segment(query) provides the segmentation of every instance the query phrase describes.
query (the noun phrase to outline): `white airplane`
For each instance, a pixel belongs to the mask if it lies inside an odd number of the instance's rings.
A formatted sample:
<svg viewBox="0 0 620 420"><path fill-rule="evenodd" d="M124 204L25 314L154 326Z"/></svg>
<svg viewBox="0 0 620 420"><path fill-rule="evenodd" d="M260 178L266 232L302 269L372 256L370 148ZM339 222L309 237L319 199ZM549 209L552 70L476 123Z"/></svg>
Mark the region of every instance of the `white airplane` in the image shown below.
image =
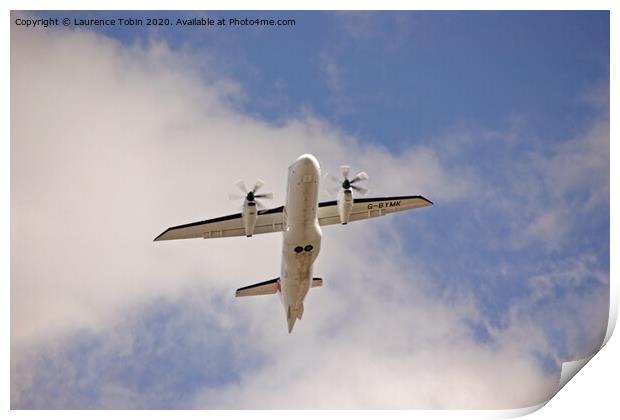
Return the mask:
<svg viewBox="0 0 620 420"><path fill-rule="evenodd" d="M265 184L259 179L249 192L241 180L236 183L245 193L242 211L239 213L169 228L154 239L154 241L195 238L216 238L242 236L283 231L282 259L280 277L237 289L235 296L240 297L271 294L278 294L284 306L290 334L297 319L301 319L304 311L303 301L310 288L323 285L322 278L313 277L313 264L319 254L321 243L321 226L340 223L344 225L350 222L432 205L432 202L421 196L403 196L353 199L352 189L364 195L368 190L355 184L369 177L362 171L349 181L349 166L341 166L343 181L327 174L327 177L339 183L337 200L318 203L320 172L318 160L310 154L303 154L288 169L287 197L284 206L257 211L257 198L272 198L272 194L257 194L257 190Z"/></svg>

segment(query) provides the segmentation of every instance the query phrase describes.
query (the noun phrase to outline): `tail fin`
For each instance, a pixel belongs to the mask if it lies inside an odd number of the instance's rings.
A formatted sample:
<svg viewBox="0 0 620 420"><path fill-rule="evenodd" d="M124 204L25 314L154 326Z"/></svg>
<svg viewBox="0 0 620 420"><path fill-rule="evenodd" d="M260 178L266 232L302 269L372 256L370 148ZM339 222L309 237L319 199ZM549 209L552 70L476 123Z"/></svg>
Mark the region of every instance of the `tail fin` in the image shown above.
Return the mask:
<svg viewBox="0 0 620 420"><path fill-rule="evenodd" d="M288 330L289 334L291 333L297 318L296 317L293 313L292 315L291 307L289 304L287 312L287 318Z"/></svg>
<svg viewBox="0 0 620 420"><path fill-rule="evenodd" d="M280 277L237 289L235 295L237 297L255 296L257 295L276 294L280 287L279 283ZM287 321L289 334L291 333L297 319L301 319L304 311L303 302L297 311L293 311L290 305L287 309ZM323 285L323 279L316 277L312 279L311 287L319 287Z"/></svg>
<svg viewBox="0 0 620 420"><path fill-rule="evenodd" d="M235 295L237 297L254 296L258 295L275 294L279 287L279 277L277 278L237 289Z"/></svg>
<svg viewBox="0 0 620 420"><path fill-rule="evenodd" d="M289 304L287 311L287 317L288 329L289 333L291 333L297 319L301 320L304 312L304 308L303 301L295 312ZM323 281L322 278L315 277L312 280L310 287L314 288L315 287L319 287L323 285Z"/></svg>

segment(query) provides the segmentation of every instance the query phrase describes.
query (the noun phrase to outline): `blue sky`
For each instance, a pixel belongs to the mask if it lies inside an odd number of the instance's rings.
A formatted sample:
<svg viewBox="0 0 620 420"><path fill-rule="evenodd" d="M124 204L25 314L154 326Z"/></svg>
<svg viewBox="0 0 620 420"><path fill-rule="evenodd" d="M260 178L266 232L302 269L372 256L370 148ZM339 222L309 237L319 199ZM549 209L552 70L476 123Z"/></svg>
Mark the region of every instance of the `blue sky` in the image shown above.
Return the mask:
<svg viewBox="0 0 620 420"><path fill-rule="evenodd" d="M455 395L453 404L442 385L460 368L454 342L485 358L461 361L481 368L471 383L496 384L498 367L514 356L531 368L531 375L515 382L516 390L531 386L542 400L558 376L561 362L592 353L605 333L609 281L609 14L605 12L221 12L195 13L200 16L296 18L295 27L260 28L102 29L95 38L88 31L68 29L30 31L12 26L13 49L28 53L40 43L62 55L74 48L73 65L63 69L51 53L38 61L12 59L14 70L29 68L11 91L30 90L27 77L45 79L49 97L65 96L67 113L58 105L30 111L29 95L15 102L12 145L12 232L43 245L54 236L42 227L70 216L61 203L92 202L92 211L112 226L124 226L145 207L152 214L137 228L121 235L129 248L106 246L109 266L89 257L76 269L59 262L64 250L32 249L12 239L12 351L25 354L12 364L12 407L17 408L140 407L144 408L261 407L251 396L260 388L266 405L277 389L267 386L275 349L304 343L308 349L333 347L342 351L355 343L372 343L374 323L388 322L394 310L394 334L385 337L407 337L393 343L394 354L411 354L411 370L420 369L417 348L439 346L433 363L457 360L452 370L436 373L438 395L413 401L397 400L398 407L456 406L473 408L512 407L536 401L537 396L516 394L515 400ZM269 277L278 266L279 238L259 239L253 243L213 245L194 242L145 250L141 235L174 224L233 211L222 193L239 177L264 176L280 198L285 167L298 152L315 152L324 170L332 171L345 162L370 173L371 195L422 193L436 204L430 209L325 232L323 249L316 268L329 281L306 311L326 312L317 320L306 314L292 337L265 338L272 331L284 330L278 302L255 301L242 308L229 298L234 288ZM70 281L53 294L37 297L43 306L60 297L56 325L20 316L29 306L22 293L37 282L37 268L65 276L92 275L92 283L112 282L100 303L63 313L79 299L96 299ZM45 159L42 188L59 198L28 199L37 191L30 181L42 163L30 158L38 141L21 120L42 121L34 127L63 127L71 153L61 155L63 169ZM292 407L322 406L302 392L303 387L285 372L273 375L291 388ZM292 357L282 362L310 384L329 384L334 372L309 373ZM68 228L67 251L97 246L82 227ZM38 208L58 216L40 216L40 230L27 230L18 217ZM116 139L101 138L82 123L93 120L120 131ZM62 12L61 17L146 16L142 13ZM362 391L353 389L342 400L347 407L366 407ZM388 370L393 360L376 358L371 351L355 356ZM233 274L238 253L256 270ZM55 90L66 77L82 89ZM159 14L174 19L194 16L193 12ZM366 379L398 381L375 371ZM95 197L117 196L118 208ZM138 250L140 257L134 265L123 256ZM359 320L350 318L342 307L361 312ZM115 244L115 235L103 232L102 242ZM103 86L123 100L106 99ZM152 126L156 139L148 140L146 124ZM66 184L81 178L70 195ZM195 188L205 189L205 197L195 198ZM83 94L86 85L100 96ZM132 290L135 281L149 292ZM338 264L350 256L351 266ZM116 175L102 170L110 164ZM243 351L248 342L256 351Z"/></svg>
<svg viewBox="0 0 620 420"><path fill-rule="evenodd" d="M296 26L289 28L173 28L155 29L116 27L100 31L125 43L144 42L153 37L166 40L173 49L188 49L192 55L216 56L216 66L241 83L248 97L243 109L274 122L308 109L358 135L360 139L394 148L436 135L444 127L461 123L499 129L508 126L516 115L527 119L531 134L557 140L571 135L592 110L576 99L585 91L609 77L609 16L607 12L588 11L512 12L377 12L373 13L291 12L222 12L197 13L201 17L296 18ZM335 60L343 95L339 95L325 78L325 58ZM147 16L164 16L173 20L195 16L184 12L158 12ZM142 13L116 12L112 16L141 18ZM101 16L96 13L81 13L73 15L86 18Z"/></svg>

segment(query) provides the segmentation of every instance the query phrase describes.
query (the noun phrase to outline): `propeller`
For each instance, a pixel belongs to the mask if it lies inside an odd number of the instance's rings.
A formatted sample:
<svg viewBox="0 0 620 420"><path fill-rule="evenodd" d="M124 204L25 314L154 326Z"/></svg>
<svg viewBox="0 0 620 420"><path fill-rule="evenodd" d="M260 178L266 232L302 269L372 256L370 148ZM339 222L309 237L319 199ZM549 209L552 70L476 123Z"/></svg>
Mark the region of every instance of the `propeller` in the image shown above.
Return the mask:
<svg viewBox="0 0 620 420"><path fill-rule="evenodd" d="M349 179L350 166L344 165L340 167L342 179L340 179L333 175L328 173L326 174L326 178L333 182L337 183L339 185L332 186L327 188L327 191L332 195L336 194L340 189L349 190L354 190L363 195L367 194L369 190L368 189L355 184L361 181L368 180L369 178L365 171L359 172L353 179Z"/></svg>
<svg viewBox="0 0 620 420"><path fill-rule="evenodd" d="M239 180L234 183L245 195L234 194L234 193L229 194L229 199L232 200L244 199L250 202L255 202L259 209L265 208L265 206L259 201L257 199L273 199L273 193L265 193L257 194L258 190L265 184L263 180L257 179L252 189L248 190L243 180Z"/></svg>

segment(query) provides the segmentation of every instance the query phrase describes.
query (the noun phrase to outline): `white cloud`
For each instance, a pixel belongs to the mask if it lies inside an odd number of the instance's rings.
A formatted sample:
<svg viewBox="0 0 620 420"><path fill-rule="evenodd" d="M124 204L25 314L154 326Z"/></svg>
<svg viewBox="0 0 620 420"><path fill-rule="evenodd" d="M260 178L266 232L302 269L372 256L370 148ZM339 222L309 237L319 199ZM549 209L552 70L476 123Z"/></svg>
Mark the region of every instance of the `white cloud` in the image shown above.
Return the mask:
<svg viewBox="0 0 620 420"><path fill-rule="evenodd" d="M609 206L610 152L609 84L604 87L599 85L583 94L586 99L580 100L591 107L590 112L584 112L583 119L575 122L574 133L567 138L556 139L532 136L527 118L518 114L510 116L506 128L493 130L469 126L465 123L455 127L450 127L432 139L434 152L443 162L457 162L465 156L476 163L478 173L469 174L466 168L459 168L463 172L453 180L465 179L468 184L476 183L473 189L475 199L485 201L485 217L489 217L488 209L498 213L510 223L510 236L506 238L513 246L522 247L543 245L545 251L563 251L571 242L571 237L588 216L599 215L602 210Z"/></svg>
<svg viewBox="0 0 620 420"><path fill-rule="evenodd" d="M338 64L333 56L326 54L321 54L321 65L320 67L325 77L327 86L332 92L332 94L341 94L343 87L342 74L342 70Z"/></svg>
<svg viewBox="0 0 620 420"><path fill-rule="evenodd" d="M610 135L608 115L603 115L582 133L560 144L547 153L538 151L532 153L529 160L515 165L519 176L515 183L513 192L523 200L523 205L514 211L523 214L514 231L517 242L528 244L538 240L551 249L557 249L563 245L579 220L580 216L609 204L609 161L610 157L609 142Z"/></svg>
<svg viewBox="0 0 620 420"><path fill-rule="evenodd" d="M365 41L375 38L384 39L386 48L393 49L411 42L416 26L414 17L416 12L402 12L394 13L389 11L385 11L373 13L367 13L363 11L340 11L333 14L338 26L346 36L339 42L351 48L358 46L363 46ZM390 32L386 33L385 28L390 27Z"/></svg>
<svg viewBox="0 0 620 420"><path fill-rule="evenodd" d="M462 319L478 318L475 308L467 297L450 305L428 296L426 289L432 280L412 264L394 263L407 257L396 253L372 255L372 249L350 245L362 238L355 236L331 242L348 249L338 257L354 266L371 259L374 264L352 269L322 266L322 272L331 273L331 278L326 278L329 294L324 290L311 291L306 322L299 334L290 337L278 332L280 325L259 340L251 336L247 343L256 351L273 355L273 360L257 372L241 373L240 380L220 389L206 389L195 401L195 407L242 408L423 408L432 409L461 408L512 408L534 405L551 396L557 379L544 374L529 353L529 346L536 346L529 336L524 346L522 336L499 333L494 345L476 344ZM269 323L259 317L262 329Z"/></svg>
<svg viewBox="0 0 620 420"><path fill-rule="evenodd" d="M225 104L230 92L230 81L205 85L167 50L159 45L144 50L137 47L126 50L107 39L89 33L41 34L16 31L13 40L14 95L12 105L12 231L13 265L14 339L37 337L69 327L93 325L111 312L108 308L162 293L173 293L187 285L187 278L201 274L197 267L207 268L221 279L219 285L228 283L218 275L238 267L221 267L217 252L249 254L259 269L234 274L240 278L276 271L279 242L278 236L258 237L248 241L225 240L218 243L196 241L156 244L149 241L168 225L199 219L237 210L225 197L235 179L242 178L249 182L260 176L282 202L286 170L291 161L304 152L316 153L324 167L337 168L340 163L362 161L380 189L383 167L405 168L407 160L357 145L356 141L314 117L305 117L278 127L242 115ZM424 170L441 171L437 158L427 163L411 171L410 179L421 179L420 186L428 190L439 186ZM172 264L171 255L184 258L186 264ZM379 157L381 166L372 163Z"/></svg>
<svg viewBox="0 0 620 420"><path fill-rule="evenodd" d="M370 173L372 190L378 194L421 193L438 202L462 201L482 182L466 167L450 167L430 147L414 147L397 156L377 147L366 146L317 117L304 116L275 125L246 115L238 109L240 86L214 73L199 76L191 59L169 51L162 43L126 48L107 38L85 32L36 32L13 28L11 43L11 164L11 294L12 404L19 405L20 391L32 385L37 351L83 330L106 334L114 351L132 346L123 323L146 304L160 297L183 303L197 290L210 295L231 295L229 306L198 313L225 328L246 324L249 334L235 339L238 346L267 355L266 366L242 375L239 383L197 394L192 402L198 406L235 407L415 407L510 408L537 403L552 394L556 378L543 374L530 354L532 343L545 344L538 326L519 319L509 332L494 331L494 345L477 343L465 327L464 319L480 319L472 297L464 295L456 302L447 302L429 292L434 279L400 249L399 225L403 219L392 218L325 230L323 248L315 269L326 279L325 288L310 292L305 315L289 337L278 301L262 299L232 301L232 289L275 276L279 269L280 236L265 235L246 240L151 242L152 238L169 225L212 217L236 210L225 198L234 180L263 178L281 203L287 166L301 153L315 153L324 169L333 171L343 162ZM121 384L106 383L100 398L104 406L126 405L132 393Z"/></svg>

